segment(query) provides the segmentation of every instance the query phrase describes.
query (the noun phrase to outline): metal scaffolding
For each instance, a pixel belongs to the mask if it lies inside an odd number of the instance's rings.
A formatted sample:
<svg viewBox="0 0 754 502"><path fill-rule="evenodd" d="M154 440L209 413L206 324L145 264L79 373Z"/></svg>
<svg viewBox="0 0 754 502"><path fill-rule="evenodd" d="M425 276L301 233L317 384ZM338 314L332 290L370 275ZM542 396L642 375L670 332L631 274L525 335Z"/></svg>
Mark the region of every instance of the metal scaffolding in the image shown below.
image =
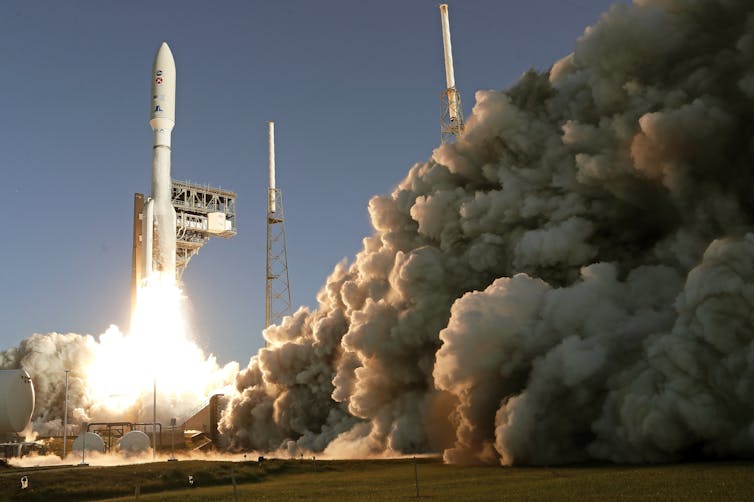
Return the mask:
<svg viewBox="0 0 754 502"><path fill-rule="evenodd" d="M236 235L236 194L226 190L173 180L171 199L176 212L176 278L180 280L190 260L212 236L230 238Z"/></svg>
<svg viewBox="0 0 754 502"><path fill-rule="evenodd" d="M270 201L275 201L275 204L268 204L267 217L266 289L265 327L281 322L283 316L292 314L288 269L286 245L282 194L280 190L275 188L268 188L268 196Z"/></svg>
<svg viewBox="0 0 754 502"><path fill-rule="evenodd" d="M454 86L443 91L441 95L441 143L449 143L454 141L464 131L464 124L460 93Z"/></svg>
<svg viewBox="0 0 754 502"><path fill-rule="evenodd" d="M237 234L236 219L236 194L223 189L173 180L171 188L171 200L176 213L176 279L180 280L190 260L211 237L231 238ZM137 192L134 196L134 212L132 266L132 312L135 308L138 288L143 284L145 270L145 238L144 234L145 204L149 198Z"/></svg>

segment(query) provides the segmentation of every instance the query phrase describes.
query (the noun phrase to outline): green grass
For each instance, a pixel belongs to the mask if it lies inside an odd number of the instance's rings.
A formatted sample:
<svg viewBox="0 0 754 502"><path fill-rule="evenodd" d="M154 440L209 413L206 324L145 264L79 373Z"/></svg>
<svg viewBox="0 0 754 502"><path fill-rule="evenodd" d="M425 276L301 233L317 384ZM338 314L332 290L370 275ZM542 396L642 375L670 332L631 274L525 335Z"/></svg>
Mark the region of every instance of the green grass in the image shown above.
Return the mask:
<svg viewBox="0 0 754 502"><path fill-rule="evenodd" d="M390 501L415 499L414 471L412 460L317 461L316 472L311 460L269 460L261 468L254 462L237 463L197 461L166 462L116 467L9 469L0 471L0 500L134 500L135 485L140 484L140 501L233 501L232 472L237 477L239 501L307 501L311 500L356 501ZM646 500L751 500L754 496L754 462L697 463L656 466L581 466L554 468L461 467L444 465L437 459L419 459L418 464L420 499L425 500L493 501L498 500L556 500L601 501ZM23 473L29 475L31 491L21 493L18 482ZM186 482L189 474L194 476L197 487L189 489Z"/></svg>

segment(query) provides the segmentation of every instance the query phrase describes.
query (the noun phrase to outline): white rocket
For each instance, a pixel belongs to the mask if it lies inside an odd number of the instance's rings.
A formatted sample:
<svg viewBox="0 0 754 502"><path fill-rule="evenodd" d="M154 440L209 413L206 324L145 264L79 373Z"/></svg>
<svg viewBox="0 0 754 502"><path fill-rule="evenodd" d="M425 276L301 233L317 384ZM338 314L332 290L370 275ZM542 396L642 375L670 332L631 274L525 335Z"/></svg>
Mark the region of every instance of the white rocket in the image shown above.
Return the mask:
<svg viewBox="0 0 754 502"><path fill-rule="evenodd" d="M157 52L152 69L150 125L153 131L152 195L145 204L144 217L144 254L145 278L149 277L153 271L159 272L168 277L175 277L176 261L176 214L171 199L171 135L175 122L175 101L176 73L173 55L167 43L163 42Z"/></svg>

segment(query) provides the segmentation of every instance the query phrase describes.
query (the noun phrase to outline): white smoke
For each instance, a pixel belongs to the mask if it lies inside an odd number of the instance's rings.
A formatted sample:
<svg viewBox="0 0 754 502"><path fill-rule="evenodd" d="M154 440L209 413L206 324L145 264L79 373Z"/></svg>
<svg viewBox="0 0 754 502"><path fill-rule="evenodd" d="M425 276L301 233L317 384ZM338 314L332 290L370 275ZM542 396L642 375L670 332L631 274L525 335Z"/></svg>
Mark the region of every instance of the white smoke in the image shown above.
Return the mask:
<svg viewBox="0 0 754 502"><path fill-rule="evenodd" d="M440 146L427 162L415 165L390 196L375 196L368 205L374 232L352 264L338 264L320 293L316 311L303 309L264 333L270 345L253 358L236 382L239 393L230 404L220 425L234 448L354 451L360 455L444 450L447 461L548 464L597 459L627 462L665 461L692 456L754 455L754 373L754 326L750 313L754 300L754 239L752 233L754 170L754 5L744 0L637 0L633 6L616 5L578 39L575 50L544 74L529 71L511 90L479 92L464 134L457 142Z"/></svg>

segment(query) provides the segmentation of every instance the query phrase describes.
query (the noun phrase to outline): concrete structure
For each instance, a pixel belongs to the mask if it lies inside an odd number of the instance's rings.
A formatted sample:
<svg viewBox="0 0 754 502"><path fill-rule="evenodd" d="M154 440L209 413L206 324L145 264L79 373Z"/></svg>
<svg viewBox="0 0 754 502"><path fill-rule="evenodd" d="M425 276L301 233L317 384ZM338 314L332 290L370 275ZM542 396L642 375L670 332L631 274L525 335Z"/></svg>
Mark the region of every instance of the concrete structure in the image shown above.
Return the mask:
<svg viewBox="0 0 754 502"><path fill-rule="evenodd" d="M222 443L218 428L218 424L223 410L228 402L228 398L221 394L215 394L183 423L182 428L187 433L194 431L206 435L207 437L215 447L221 447Z"/></svg>

